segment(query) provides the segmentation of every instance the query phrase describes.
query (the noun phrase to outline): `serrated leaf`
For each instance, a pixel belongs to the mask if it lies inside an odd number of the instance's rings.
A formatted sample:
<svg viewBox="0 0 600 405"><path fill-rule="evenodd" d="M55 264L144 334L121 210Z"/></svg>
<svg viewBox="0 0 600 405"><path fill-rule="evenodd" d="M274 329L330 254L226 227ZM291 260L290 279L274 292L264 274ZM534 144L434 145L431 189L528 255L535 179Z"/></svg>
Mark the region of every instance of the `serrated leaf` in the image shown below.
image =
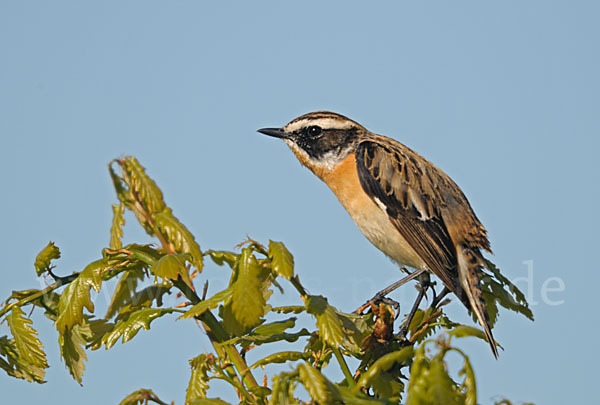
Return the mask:
<svg viewBox="0 0 600 405"><path fill-rule="evenodd" d="M382 374L388 371L393 367L397 365L406 365L414 356L414 348L410 345L399 350L387 354L381 357L372 364L366 372L362 374L359 381L356 386L355 390L357 391L363 387L367 388L374 384L372 382Z"/></svg>
<svg viewBox="0 0 600 405"><path fill-rule="evenodd" d="M177 253L184 254L190 254L192 258L191 262L199 272L202 271L203 265L203 255L199 246L194 237L186 227L172 214L172 210L170 208L166 208L154 216L156 223L160 230L166 237L169 243L171 243L175 249Z"/></svg>
<svg viewBox="0 0 600 405"><path fill-rule="evenodd" d="M428 377L429 361L425 354L425 343L423 343L416 350L412 366L411 366L409 383L407 391L407 405L415 405L430 404L431 400L428 396L428 383L429 385Z"/></svg>
<svg viewBox="0 0 600 405"><path fill-rule="evenodd" d="M327 404L342 402L342 399L335 385L331 382L319 371L307 363L302 363L298 366L299 378L313 400L320 403Z"/></svg>
<svg viewBox="0 0 600 405"><path fill-rule="evenodd" d="M205 300L200 301L199 303L193 306L185 313L177 319L186 318L190 318L198 316L207 311L215 308L222 302L229 303L233 294L233 289L234 288L230 287L220 292Z"/></svg>
<svg viewBox="0 0 600 405"><path fill-rule="evenodd" d="M262 366L269 364L280 364L292 361L296 361L310 358L310 353L291 351L284 351L280 352L274 353L264 358L259 360L252 365L248 369L250 370Z"/></svg>
<svg viewBox="0 0 600 405"><path fill-rule="evenodd" d="M204 398L202 399L197 399L188 403L185 404L187 405L230 405L230 403L224 401L219 398Z"/></svg>
<svg viewBox="0 0 600 405"><path fill-rule="evenodd" d="M236 335L240 335L247 329L257 326L266 312L266 302L263 293L263 284L269 272L260 267L250 249L246 248L241 251L238 267L238 273L235 282L231 285L232 291L231 301L225 308L226 314L229 310L234 319L229 320L235 322L228 322L228 317L224 319L226 327ZM239 328L235 323L239 324Z"/></svg>
<svg viewBox="0 0 600 405"><path fill-rule="evenodd" d="M269 323L261 325L254 329L250 334L256 336L258 335L263 336L270 336L283 333L287 329L295 327L295 322L297 318L293 317L288 319Z"/></svg>
<svg viewBox="0 0 600 405"><path fill-rule="evenodd" d="M122 203L118 205L112 204L113 216L112 224L110 230L110 240L109 245L110 249L117 250L122 248L122 244L121 239L123 235L123 227L125 223L124 214L125 205Z"/></svg>
<svg viewBox="0 0 600 405"><path fill-rule="evenodd" d="M227 263L230 268L233 268L235 265L239 256L240 255L233 252L227 251L218 251L208 250L205 254L209 256L213 261L217 265L221 266L226 263Z"/></svg>
<svg viewBox="0 0 600 405"><path fill-rule="evenodd" d="M485 334L483 331L475 327L464 325L458 325L448 331L449 336L454 336L458 338L469 337L476 337L485 341L487 341Z"/></svg>
<svg viewBox="0 0 600 405"><path fill-rule="evenodd" d="M51 262L52 260L60 258L60 251L58 247L54 245L54 242L49 242L47 246L38 253L35 260L34 265L37 275L40 276L46 272L51 271Z"/></svg>
<svg viewBox="0 0 600 405"><path fill-rule="evenodd" d="M394 405L398 403L397 401L391 401L383 399L378 399L367 396L361 392L356 392L346 387L337 385L337 389L342 399L342 403L346 404L359 405L372 405L376 404L385 405Z"/></svg>
<svg viewBox="0 0 600 405"><path fill-rule="evenodd" d="M122 249L129 251L132 258L146 264L147 266L151 266L155 264L163 255L163 254L149 244L142 245L138 244L129 244Z"/></svg>
<svg viewBox="0 0 600 405"><path fill-rule="evenodd" d="M291 313L298 314L302 313L306 311L306 307L304 306L281 306L279 307L275 307L270 310L274 312L286 314Z"/></svg>
<svg viewBox="0 0 600 405"><path fill-rule="evenodd" d="M24 379L30 382L44 383L45 367L38 366L30 364L24 361L17 347L15 339L10 339L6 336L2 336L0 339L0 367L10 376L21 379Z"/></svg>
<svg viewBox="0 0 600 405"><path fill-rule="evenodd" d="M278 242L270 240L269 242L268 251L269 257L272 262L272 270L278 275L284 277L289 280L293 277L294 273L294 261L293 256L285 246L282 242Z"/></svg>
<svg viewBox="0 0 600 405"><path fill-rule="evenodd" d="M411 336L410 340L414 343L419 343L421 342L430 336L438 329L442 326L449 327L455 326L456 325L443 316L443 311L439 308L429 308L424 311L420 309L417 310L408 330L409 330Z"/></svg>
<svg viewBox="0 0 600 405"><path fill-rule="evenodd" d="M160 278L173 282L177 281L178 277L179 277L193 290L193 285L189 275L188 270L185 265L188 255L182 255L168 254L159 259L150 269L151 273Z"/></svg>
<svg viewBox="0 0 600 405"><path fill-rule="evenodd" d="M9 327L14 338L16 349L21 360L27 364L44 369L48 367L45 354L42 343L37 337L37 331L30 326L33 322L31 319L27 318L21 308L17 306L13 308L11 312L7 317ZM43 372L41 378L43 381Z"/></svg>
<svg viewBox="0 0 600 405"><path fill-rule="evenodd" d="M298 377L298 373L284 372L273 377L272 392L271 396L269 400L269 405L296 405L300 403L294 398L295 384Z"/></svg>
<svg viewBox="0 0 600 405"><path fill-rule="evenodd" d="M463 368L459 372L459 376L463 376L465 377L463 385L465 390L464 394L465 396L465 405L477 405L477 392L475 375L469 359L464 353L460 352L463 356L464 361Z"/></svg>
<svg viewBox="0 0 600 405"><path fill-rule="evenodd" d="M306 328L302 328L300 331L293 333L284 333L267 336L257 335L248 335L237 338L232 339L227 342L234 343L238 343L245 348L251 345L255 345L257 346L263 344L281 341L284 341L292 343L297 341L301 337L311 336L312 334Z"/></svg>
<svg viewBox="0 0 600 405"><path fill-rule="evenodd" d="M108 333L114 329L115 324L110 322L105 319L99 318L94 318L90 316L86 315L85 317L87 326L89 324L90 331L90 335L85 337L87 344L86 349L96 350L102 347L102 338Z"/></svg>
<svg viewBox="0 0 600 405"><path fill-rule="evenodd" d="M140 389L130 394L121 401L118 405L146 405L151 401L159 404L160 405L168 405L162 401L154 394L152 390L148 389Z"/></svg>
<svg viewBox="0 0 600 405"><path fill-rule="evenodd" d="M333 347L339 347L344 341L344 335L342 327L342 322L338 316L334 307L329 305L327 299L321 296L308 296L305 303L306 305L307 312L315 316L320 338L326 343Z"/></svg>
<svg viewBox="0 0 600 405"><path fill-rule="evenodd" d="M165 208L165 204L163 200L163 196L161 191L156 184L146 173L144 168L139 163L136 158L132 156L128 156L120 161L120 163L129 186L137 194L149 211L150 214L161 212Z"/></svg>
<svg viewBox="0 0 600 405"><path fill-rule="evenodd" d="M114 329L102 337L101 343L105 345L106 349L109 349L122 337L122 343L125 343L133 338L139 331L142 327L146 330L150 330L150 323L154 320L166 314L171 314L174 310L170 308L144 308L131 314L126 320L116 323Z"/></svg>
<svg viewBox="0 0 600 405"><path fill-rule="evenodd" d="M83 270L75 280L68 285L61 295L58 307L59 314L56 323L57 330L61 333L66 329L70 329L75 325L83 322L83 308L87 308L90 313L94 313L94 305L90 298L90 289L93 288L96 292L100 291L102 282L101 273L107 266L107 262L105 258L91 263Z"/></svg>
<svg viewBox="0 0 600 405"><path fill-rule="evenodd" d="M490 261L486 260L485 266L492 274L492 276L482 271L480 275L482 292L488 308L492 308L488 312L492 327L497 317L497 303L505 308L522 314L531 320L535 319L524 294L513 283L501 274L501 271Z"/></svg>
<svg viewBox="0 0 600 405"><path fill-rule="evenodd" d="M171 294L171 287L162 285L151 285L146 287L139 291L135 292L127 302L127 304L139 309L146 307L150 307L154 301L158 307L163 306L163 298L165 294Z"/></svg>
<svg viewBox="0 0 600 405"><path fill-rule="evenodd" d="M465 361L463 368L459 373L469 373L470 364L467 357L458 349L450 347L446 343L437 341L440 350L429 359L425 349L427 343L432 341L427 341L418 347L411 368L411 372L408 389L407 405L419 405L426 404L430 405L443 404L457 405L472 404L476 404L476 397L474 375L470 374L462 385L457 384L449 375L447 365L444 359L445 355L450 351L455 351L459 353L464 357Z"/></svg>
<svg viewBox="0 0 600 405"><path fill-rule="evenodd" d="M209 371L211 355L206 354L202 354L189 361L191 369L191 376L186 392L185 404L190 404L199 399L205 399L209 387L208 380L209 382L208 371Z"/></svg>
<svg viewBox="0 0 600 405"><path fill-rule="evenodd" d="M87 356L84 348L86 341L91 340L92 334L89 324L76 324L71 328L63 330L63 332L59 334L59 344L61 355L69 372L74 379L80 384L82 383L83 372L85 369L85 361L87 361Z"/></svg>
<svg viewBox="0 0 600 405"><path fill-rule="evenodd" d="M116 286L107 310L105 317L107 319L112 318L119 310L122 307L128 302L135 292L138 282L142 280L144 276L142 269L134 269L132 270L128 270L123 272Z"/></svg>
<svg viewBox="0 0 600 405"><path fill-rule="evenodd" d="M441 353L432 358L430 363L428 377L429 385L427 390L433 404L464 405L464 399L458 391L455 383L451 378L448 373L447 367L443 359L443 355Z"/></svg>

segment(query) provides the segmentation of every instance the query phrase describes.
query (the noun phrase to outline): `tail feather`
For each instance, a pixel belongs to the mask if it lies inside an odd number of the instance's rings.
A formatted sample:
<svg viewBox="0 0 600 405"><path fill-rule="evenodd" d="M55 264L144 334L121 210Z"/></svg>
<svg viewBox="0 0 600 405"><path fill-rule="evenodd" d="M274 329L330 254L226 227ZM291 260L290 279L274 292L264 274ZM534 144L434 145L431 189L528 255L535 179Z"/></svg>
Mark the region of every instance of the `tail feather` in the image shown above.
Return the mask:
<svg viewBox="0 0 600 405"><path fill-rule="evenodd" d="M481 267L481 259L480 254L467 246L463 245L457 249L458 267L458 271L460 284L465 293L471 308L482 327L495 358L498 358L498 351L496 345L490 326L489 319L482 293L480 285L480 281L478 275L478 271Z"/></svg>

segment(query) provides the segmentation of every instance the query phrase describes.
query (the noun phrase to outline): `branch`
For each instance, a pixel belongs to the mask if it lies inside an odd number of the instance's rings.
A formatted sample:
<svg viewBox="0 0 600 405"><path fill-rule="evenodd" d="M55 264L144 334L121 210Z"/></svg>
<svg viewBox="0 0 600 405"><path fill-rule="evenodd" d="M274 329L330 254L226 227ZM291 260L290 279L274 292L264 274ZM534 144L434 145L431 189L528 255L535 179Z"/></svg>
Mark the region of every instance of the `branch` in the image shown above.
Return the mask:
<svg viewBox="0 0 600 405"><path fill-rule="evenodd" d="M75 272L69 276L62 277L58 277L56 282L52 284L44 289L39 291L36 293L7 305L0 310L0 317L2 317L16 306L20 307L29 303L41 297L47 293L54 290L59 288L73 281L78 277L80 273Z"/></svg>

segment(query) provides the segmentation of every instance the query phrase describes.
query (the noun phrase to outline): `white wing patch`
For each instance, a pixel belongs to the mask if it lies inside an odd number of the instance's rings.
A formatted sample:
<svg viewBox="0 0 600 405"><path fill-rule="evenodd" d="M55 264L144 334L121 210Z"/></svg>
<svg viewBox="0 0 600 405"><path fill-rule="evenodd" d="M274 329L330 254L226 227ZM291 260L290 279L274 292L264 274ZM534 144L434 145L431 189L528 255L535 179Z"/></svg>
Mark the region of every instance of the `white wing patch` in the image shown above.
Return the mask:
<svg viewBox="0 0 600 405"><path fill-rule="evenodd" d="M375 202L379 207L382 210L386 213L387 213L387 207L376 197L374 197L374 200Z"/></svg>

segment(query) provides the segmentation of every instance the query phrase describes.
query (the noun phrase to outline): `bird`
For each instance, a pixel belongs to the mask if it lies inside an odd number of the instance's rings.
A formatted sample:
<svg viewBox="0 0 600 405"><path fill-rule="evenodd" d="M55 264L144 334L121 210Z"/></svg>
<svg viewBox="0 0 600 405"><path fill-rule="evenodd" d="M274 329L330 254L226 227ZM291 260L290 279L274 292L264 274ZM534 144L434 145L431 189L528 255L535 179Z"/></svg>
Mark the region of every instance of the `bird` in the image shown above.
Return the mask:
<svg viewBox="0 0 600 405"><path fill-rule="evenodd" d="M474 313L486 336L493 354L497 358L498 354L480 284L480 274L486 263L482 251L492 252L485 228L477 217L462 190L446 173L421 155L394 139L373 133L355 121L340 114L328 111L316 111L299 116L280 128L262 128L257 132L281 139L287 144L301 164L309 169L331 189L365 237L376 247L399 265L430 273L438 277L446 288L456 295L466 308Z"/></svg>

